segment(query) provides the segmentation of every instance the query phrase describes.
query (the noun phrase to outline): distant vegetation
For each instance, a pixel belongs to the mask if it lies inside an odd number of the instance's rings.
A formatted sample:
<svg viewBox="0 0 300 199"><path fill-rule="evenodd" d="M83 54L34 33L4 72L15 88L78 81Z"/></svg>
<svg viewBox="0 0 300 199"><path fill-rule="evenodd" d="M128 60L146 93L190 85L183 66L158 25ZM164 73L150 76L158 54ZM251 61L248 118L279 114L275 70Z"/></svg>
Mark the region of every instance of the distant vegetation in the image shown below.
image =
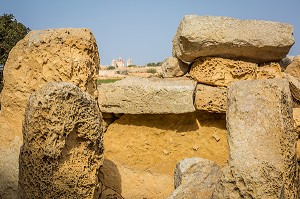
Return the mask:
<svg viewBox="0 0 300 199"><path fill-rule="evenodd" d="M122 79L98 79L97 82L97 84L110 83L112 83L120 80Z"/></svg>
<svg viewBox="0 0 300 199"><path fill-rule="evenodd" d="M108 65L107 70L114 70L116 68L113 66L109 66Z"/></svg>
<svg viewBox="0 0 300 199"><path fill-rule="evenodd" d="M146 64L146 66L155 66L153 67L157 66L161 66L162 64L162 62L156 62L158 63L153 62L151 63Z"/></svg>
<svg viewBox="0 0 300 199"><path fill-rule="evenodd" d="M155 74L157 72L156 69L155 69L151 68L153 69L147 69L146 72L149 73Z"/></svg>

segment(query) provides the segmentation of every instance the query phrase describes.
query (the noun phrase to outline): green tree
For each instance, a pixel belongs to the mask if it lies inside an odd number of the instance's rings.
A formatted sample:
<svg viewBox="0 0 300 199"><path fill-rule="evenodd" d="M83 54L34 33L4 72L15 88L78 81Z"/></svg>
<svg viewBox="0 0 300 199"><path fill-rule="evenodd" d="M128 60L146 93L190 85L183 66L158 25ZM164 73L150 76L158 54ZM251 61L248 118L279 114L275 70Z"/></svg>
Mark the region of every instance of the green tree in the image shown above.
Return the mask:
<svg viewBox="0 0 300 199"><path fill-rule="evenodd" d="M22 24L22 23L18 22L12 14L3 14L0 18L0 66L1 64L4 68L4 65L8 57L8 55L10 51L16 44L19 40L23 39L26 34L30 31L30 29ZM2 81L3 77L1 71L0 76L0 93L2 89Z"/></svg>

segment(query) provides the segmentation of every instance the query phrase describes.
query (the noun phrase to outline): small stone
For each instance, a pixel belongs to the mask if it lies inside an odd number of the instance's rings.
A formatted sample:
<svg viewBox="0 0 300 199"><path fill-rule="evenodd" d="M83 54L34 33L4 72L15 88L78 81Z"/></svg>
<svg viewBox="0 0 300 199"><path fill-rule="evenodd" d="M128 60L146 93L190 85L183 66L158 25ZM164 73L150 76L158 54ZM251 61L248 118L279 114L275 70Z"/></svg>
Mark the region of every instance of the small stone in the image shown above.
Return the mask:
<svg viewBox="0 0 300 199"><path fill-rule="evenodd" d="M193 148L193 150L197 151L199 148L197 145L195 145L191 148Z"/></svg>
<svg viewBox="0 0 300 199"><path fill-rule="evenodd" d="M168 153L170 152L165 149L163 151L163 153L166 155L170 154Z"/></svg>
<svg viewBox="0 0 300 199"><path fill-rule="evenodd" d="M213 137L218 143L220 141L220 137L216 134L214 132Z"/></svg>

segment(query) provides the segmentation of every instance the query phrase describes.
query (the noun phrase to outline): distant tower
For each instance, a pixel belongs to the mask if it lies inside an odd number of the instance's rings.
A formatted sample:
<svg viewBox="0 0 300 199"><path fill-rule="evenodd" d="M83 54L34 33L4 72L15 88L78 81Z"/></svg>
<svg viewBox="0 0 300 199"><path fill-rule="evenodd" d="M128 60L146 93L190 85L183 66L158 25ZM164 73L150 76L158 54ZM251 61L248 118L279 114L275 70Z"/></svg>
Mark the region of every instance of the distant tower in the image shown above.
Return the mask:
<svg viewBox="0 0 300 199"><path fill-rule="evenodd" d="M114 58L111 63L111 67L112 66L116 67L116 60Z"/></svg>
<svg viewBox="0 0 300 199"><path fill-rule="evenodd" d="M127 67L131 65L132 65L132 60L129 58L127 61Z"/></svg>

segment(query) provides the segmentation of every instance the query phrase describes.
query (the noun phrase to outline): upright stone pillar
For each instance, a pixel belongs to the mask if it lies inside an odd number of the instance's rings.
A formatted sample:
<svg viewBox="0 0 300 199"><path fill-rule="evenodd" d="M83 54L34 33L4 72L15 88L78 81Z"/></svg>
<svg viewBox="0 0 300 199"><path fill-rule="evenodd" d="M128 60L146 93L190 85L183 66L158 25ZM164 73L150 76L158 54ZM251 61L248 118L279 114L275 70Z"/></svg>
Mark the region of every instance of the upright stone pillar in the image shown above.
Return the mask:
<svg viewBox="0 0 300 199"><path fill-rule="evenodd" d="M239 198L276 198L289 199L298 198L297 190L299 185L298 180L296 153L296 145L297 135L293 127L293 122L291 98L288 81L281 79L244 81L232 83L228 90L228 99L227 122L229 150L229 167L224 170L223 176L215 191L214 198L228 198L232 199Z"/></svg>
<svg viewBox="0 0 300 199"><path fill-rule="evenodd" d="M103 161L103 148L102 141L103 137L102 128L102 117L96 102L91 95L85 93L71 83L49 83L36 92L31 95L28 102L23 125L23 138L24 142L21 148L20 156L19 181L19 190L21 198L91 198L89 199L99 198L103 186L99 180L99 170Z"/></svg>

